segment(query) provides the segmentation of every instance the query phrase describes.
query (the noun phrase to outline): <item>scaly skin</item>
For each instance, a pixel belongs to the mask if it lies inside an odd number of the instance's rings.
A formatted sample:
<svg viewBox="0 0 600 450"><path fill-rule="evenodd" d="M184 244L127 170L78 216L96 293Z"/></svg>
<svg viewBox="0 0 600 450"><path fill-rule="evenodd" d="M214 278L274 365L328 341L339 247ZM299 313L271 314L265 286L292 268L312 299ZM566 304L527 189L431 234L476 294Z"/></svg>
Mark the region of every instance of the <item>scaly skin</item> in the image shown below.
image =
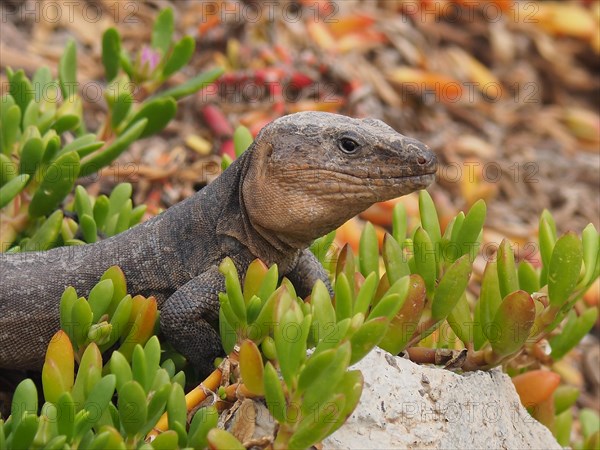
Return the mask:
<svg viewBox="0 0 600 450"><path fill-rule="evenodd" d="M156 296L161 313L161 329L167 339L199 369L206 373L215 357L222 353L217 327L219 307L217 293L225 289L223 278L217 270L224 256L231 256L240 274L244 272L254 258L279 266L279 272L292 280L301 296L307 294L317 279L327 280L326 273L307 248L314 239L327 233L376 202L391 199L425 187L433 181L437 163L434 154L419 141L401 135L379 120L355 119L328 113L306 112L277 119L262 130L251 147L214 182L191 197L152 219L112 238L91 245L57 248L50 251L0 255L0 368L40 369L50 337L59 329L59 299L66 286L74 286L79 294L86 296L104 271L112 265L119 265L126 275L129 293Z"/></svg>

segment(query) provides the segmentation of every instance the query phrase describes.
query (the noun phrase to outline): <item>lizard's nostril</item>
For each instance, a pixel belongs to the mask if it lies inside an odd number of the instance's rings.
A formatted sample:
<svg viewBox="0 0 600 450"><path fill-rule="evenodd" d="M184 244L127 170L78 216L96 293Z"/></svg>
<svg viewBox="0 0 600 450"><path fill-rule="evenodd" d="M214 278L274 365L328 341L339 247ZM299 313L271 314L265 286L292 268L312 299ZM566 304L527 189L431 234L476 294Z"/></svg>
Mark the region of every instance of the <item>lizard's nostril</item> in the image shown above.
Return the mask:
<svg viewBox="0 0 600 450"><path fill-rule="evenodd" d="M428 160L425 156L420 155L417 159L417 163L420 165L423 165L427 163L428 161Z"/></svg>

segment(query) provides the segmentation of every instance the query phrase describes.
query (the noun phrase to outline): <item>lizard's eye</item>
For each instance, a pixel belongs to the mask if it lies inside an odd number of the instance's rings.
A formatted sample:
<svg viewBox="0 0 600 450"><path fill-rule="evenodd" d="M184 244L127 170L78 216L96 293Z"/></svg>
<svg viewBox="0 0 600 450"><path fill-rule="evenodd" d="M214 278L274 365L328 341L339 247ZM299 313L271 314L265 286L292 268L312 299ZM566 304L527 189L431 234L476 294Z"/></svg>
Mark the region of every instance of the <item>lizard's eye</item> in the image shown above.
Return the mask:
<svg viewBox="0 0 600 450"><path fill-rule="evenodd" d="M352 139L348 138L342 138L339 142L339 148L344 152L348 154L352 154L356 152L359 148L360 146L357 142Z"/></svg>

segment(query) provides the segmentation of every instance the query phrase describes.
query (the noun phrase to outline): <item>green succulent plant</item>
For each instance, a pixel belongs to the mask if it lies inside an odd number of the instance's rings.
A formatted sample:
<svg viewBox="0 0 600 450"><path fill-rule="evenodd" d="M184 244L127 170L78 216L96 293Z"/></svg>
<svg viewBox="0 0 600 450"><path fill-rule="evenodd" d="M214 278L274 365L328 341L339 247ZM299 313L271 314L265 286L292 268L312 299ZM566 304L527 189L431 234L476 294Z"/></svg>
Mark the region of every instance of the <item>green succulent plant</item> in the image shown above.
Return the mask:
<svg viewBox="0 0 600 450"><path fill-rule="evenodd" d="M337 263L337 276L345 272L348 279L355 277L355 267L363 277L376 274L379 292L406 276L410 277L409 300L392 320L389 330L379 345L393 353L405 351L421 363L453 358L450 350L457 350L453 356L460 356L460 362L453 360L463 370L486 369L509 362L516 356L549 339L552 359L558 360L574 347L593 326L598 316L598 307L582 308L579 313L573 308L600 274L600 236L592 224L587 226L579 238L573 231L557 237L555 224L547 210L541 215L539 236L540 266L536 268L526 260L516 262L510 242L505 239L498 248L496 256L488 260L484 271L479 296L471 295L467 289L475 257L479 249L486 212L484 201L477 201L466 215L462 212L452 219L442 235L436 210L428 193L421 190L419 198L421 224L407 237L407 220L403 206L399 203L394 210L393 232L385 236L380 254L374 228L368 222L361 236L358 256L354 257L348 245L339 252ZM327 236L313 245L317 257L326 265L331 263L331 255L326 256L331 237ZM385 267L385 274L379 276L380 266Z"/></svg>
<svg viewBox="0 0 600 450"><path fill-rule="evenodd" d="M30 80L23 71L7 68L6 73L9 83L9 93L2 96L0 103L0 229L2 240L0 251L21 251L44 250L57 246L96 241L100 235L110 236L138 223L144 212L143 205L134 209L130 203L131 189L127 185L117 187L110 197L100 196L94 203L82 186L77 186L76 209L78 222L65 216L60 209L81 178L92 174L110 164L135 141L159 132L176 116L178 99L192 94L214 81L223 71L219 68L204 72L176 87L159 91L166 81L189 62L195 50L194 38L187 36L173 42L173 11L166 8L159 14L153 29L152 45L144 47L134 61L121 46L121 37L115 28L108 29L102 37L102 57L107 85L104 94L108 110L103 122L95 133L88 132L83 118L83 103L78 91L76 46L74 40L68 43L59 63L57 79L53 79L49 68L39 68Z"/></svg>
<svg viewBox="0 0 600 450"><path fill-rule="evenodd" d="M132 296L128 294L125 276L119 267L113 266L104 273L98 282L90 292L88 298L78 297L76 290L72 287L68 287L64 292L60 300L60 326L69 338L69 342L64 344L72 346L75 353L75 360L80 361L87 346L94 343L102 353L119 343L119 351L130 362L136 344L143 345L155 332L158 326L158 316L157 303L154 297L146 298L140 295Z"/></svg>
<svg viewBox="0 0 600 450"><path fill-rule="evenodd" d="M220 295L220 319L221 335L226 352L233 353L239 349L240 374L244 385L251 394L265 397L267 407L279 426L273 448L305 448L318 442L341 426L357 405L362 391L363 380L360 371L348 370L349 366L360 360L382 339L391 320L402 306L408 291L409 277L403 277L376 299L377 277L372 273L355 288L353 279L351 286L345 273L339 273L334 286L336 302L332 305L327 286L321 280L316 283L307 302L298 298L291 283L285 277L277 288L277 265L268 268L258 260L251 264L246 274L243 289L232 261L226 258L220 268L225 277L226 292Z"/></svg>
<svg viewBox="0 0 600 450"><path fill-rule="evenodd" d="M220 328L225 350L231 354L239 353L241 381L251 394L265 397L269 410L279 425L273 448L305 448L321 440L342 424L355 407L362 390L361 373L348 370L349 365L361 359L376 345L395 353L404 351L416 361L445 364L449 368L463 370L489 369L500 364L513 371L523 366L513 364L516 356L524 354L548 336L553 347L552 358L558 359L574 346L591 328L597 317L597 308L588 308L578 315L572 307L598 276L598 234L591 224L586 228L581 239L569 232L559 239L554 233L541 247L542 261L538 269L526 261L516 262L508 240L501 242L495 259L488 261L478 299L467 290L475 257L478 253L486 211L485 202L477 202L467 214L459 213L442 234L435 208L428 193L422 191L419 202L421 223L408 239L406 214L400 205L395 209L393 232L385 237L380 255L375 229L368 222L361 236L358 255L354 256L349 246L345 246L335 258L331 258L332 235L325 236L312 245L316 255L332 272L334 297L331 303L326 285L319 281L305 301L296 296L293 286L284 278L278 288L276 265L269 268L256 261L248 268L242 288L233 261L225 260L221 266L226 282L226 293L221 294ZM572 391L566 400L558 393L555 400L563 403L561 414L575 401ZM454 340L439 332L442 326L454 334ZM540 222L554 224L546 211ZM558 270L557 261L576 268ZM293 340L289 335L290 329L298 330ZM559 324L563 331L559 334L554 333ZM232 435L222 442L232 442Z"/></svg>
<svg viewBox="0 0 600 450"><path fill-rule="evenodd" d="M308 448L339 428L357 406L364 383L360 371L348 369L377 345L396 353L404 350L414 361L445 363L449 368L466 370L485 369L501 364L512 374L523 373L521 366L512 364L516 355L524 355L542 339L549 337L552 348L551 359L559 359L589 330L598 315L595 307L578 312L572 307L598 275L598 233L589 225L580 239L570 232L559 239L551 234L542 261L550 261L547 268L516 264L507 240L499 246L497 258L487 263L478 299L467 291L475 245L468 244L474 235L479 242L486 206L479 202L465 215L460 213L438 239L421 225L407 238L406 216L401 207L396 208L393 232L385 237L380 255L374 227L367 225L361 237L358 256L346 246L331 260L332 235L325 236L313 246L332 269L333 302L325 284L319 280L306 300L299 298L288 279L280 279L276 265L269 267L257 260L249 266L242 282L232 261L225 258L220 267L227 291L220 294L220 332L224 348L229 355L215 372L219 376L184 395L185 378L179 356L162 348L156 336L157 311L155 299L128 295L124 276L118 267L109 268L85 300L69 287L61 297L61 330L50 343L41 379L46 403L39 413L35 385L25 380L16 390L11 415L0 427L0 449L25 447L40 448L102 448L108 445L118 448L243 448L232 432L215 428L222 402L236 401L236 391L252 398L263 398L273 419L278 422L273 448ZM531 413L549 425L560 441L566 443L572 424L572 408L579 391L564 386L553 393L550 423L540 409ZM436 216L427 193L421 193L421 220L436 237ZM586 423L585 445L593 444L599 435L592 413L584 412L580 420ZM209 385L217 393L210 405L199 407L206 395L196 396ZM558 271L553 261L567 261L579 269ZM68 411L71 421L52 421L56 412ZM437 331L446 324L457 339L451 340ZM107 363L102 365L102 353L114 349ZM493 325L488 333L477 320ZM540 223L553 223L545 212ZM232 364L239 369L225 370L223 364ZM101 408L91 420L92 408ZM541 285L545 272L548 287ZM80 367L75 378L75 362Z"/></svg>
<svg viewBox="0 0 600 450"><path fill-rule="evenodd" d="M79 298L72 287L66 289L60 301L61 330L56 333L48 347L42 371L42 380L44 403L39 409L37 386L29 379L22 381L15 390L12 401L11 414L6 421L0 420L0 449L43 448L53 449L102 448L190 448L205 449L209 430L216 426L218 416L214 406L203 408L193 415L188 428L184 389L186 376L161 346L156 335L157 313L155 300L127 294L126 281L121 270L117 266L109 268L89 294L88 299ZM168 412L168 430L149 442L145 442L147 435L165 412ZM102 352L113 349L109 359L103 364Z"/></svg>
<svg viewBox="0 0 600 450"><path fill-rule="evenodd" d="M204 448L208 431L216 425L216 411L213 407L205 409L194 417L188 432L186 426L187 418L184 391L185 377L182 371L176 372L174 363L170 360L161 361L161 349L157 336L152 337L143 347L136 343L130 363L119 351L113 352L110 361L103 367L101 352L94 342L88 345L80 362L76 377L73 376L74 361L73 354L63 351L70 338L61 330L52 341L61 343L60 347L49 347L42 377L45 402L39 411L37 387L31 380L25 380L17 386L13 398L11 414L6 422L0 421L0 449L40 448L91 448L96 449L111 448ZM151 443L144 443L145 437L166 410L169 414L169 430L158 437ZM116 392L117 400L113 399Z"/></svg>

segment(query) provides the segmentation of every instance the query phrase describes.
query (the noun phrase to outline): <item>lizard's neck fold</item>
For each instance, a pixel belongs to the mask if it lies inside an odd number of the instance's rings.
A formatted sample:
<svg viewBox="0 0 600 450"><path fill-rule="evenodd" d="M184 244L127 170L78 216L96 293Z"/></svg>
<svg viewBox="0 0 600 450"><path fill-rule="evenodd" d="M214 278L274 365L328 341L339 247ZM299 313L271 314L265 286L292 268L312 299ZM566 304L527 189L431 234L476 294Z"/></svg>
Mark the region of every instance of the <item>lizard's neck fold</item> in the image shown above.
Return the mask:
<svg viewBox="0 0 600 450"><path fill-rule="evenodd" d="M309 243L286 242L271 232L252 222L247 212L243 194L242 185L252 158L252 148L250 148L227 169L214 183L218 183L222 177L223 186L219 186L218 189L229 189L230 193L221 213L217 225L217 233L229 236L235 239L248 249L252 254L258 257L267 264L277 263L281 270L295 262L299 250L307 247Z"/></svg>

